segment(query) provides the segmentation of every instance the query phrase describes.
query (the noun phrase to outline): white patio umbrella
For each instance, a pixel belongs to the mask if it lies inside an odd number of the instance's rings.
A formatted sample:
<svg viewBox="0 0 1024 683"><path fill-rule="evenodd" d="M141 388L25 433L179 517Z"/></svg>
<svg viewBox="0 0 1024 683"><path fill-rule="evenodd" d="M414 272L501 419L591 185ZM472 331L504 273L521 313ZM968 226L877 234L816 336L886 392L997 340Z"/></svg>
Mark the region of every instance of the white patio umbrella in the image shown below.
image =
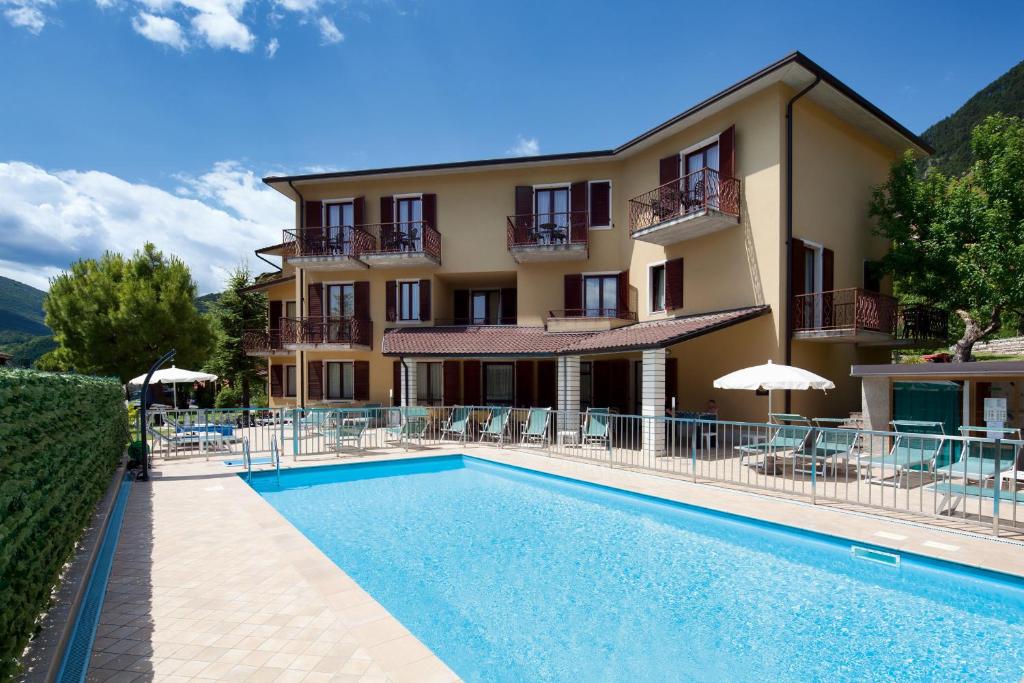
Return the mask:
<svg viewBox="0 0 1024 683"><path fill-rule="evenodd" d="M180 369L172 365L171 367L158 370L154 373L150 381L151 384L160 383L166 384L171 382L174 399L174 407L177 408L176 399L176 383L193 383L199 381L213 381L217 379L217 375L201 372L192 371L184 369ZM136 385L140 385L144 383L147 375L144 373L129 381L129 384ZM147 397L142 397L143 401Z"/></svg>
<svg viewBox="0 0 1024 683"><path fill-rule="evenodd" d="M806 390L810 389L827 390L836 388L833 382L801 368L785 365L774 364L769 360L766 364L737 370L715 380L713 386L720 389L767 390L769 397L768 417L772 415L772 390Z"/></svg>

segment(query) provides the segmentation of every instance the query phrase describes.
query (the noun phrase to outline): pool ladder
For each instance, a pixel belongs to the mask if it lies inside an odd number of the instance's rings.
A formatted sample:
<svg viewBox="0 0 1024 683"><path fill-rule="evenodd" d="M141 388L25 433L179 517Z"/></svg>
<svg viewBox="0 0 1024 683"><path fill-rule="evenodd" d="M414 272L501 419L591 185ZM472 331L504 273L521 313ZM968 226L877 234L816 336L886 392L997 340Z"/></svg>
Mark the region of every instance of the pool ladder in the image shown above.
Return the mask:
<svg viewBox="0 0 1024 683"><path fill-rule="evenodd" d="M243 455L243 459L246 469L247 475L247 482L251 483L252 477L252 458L249 437L245 436L242 441ZM271 461L275 467L277 485L280 486L280 451L276 436L271 439L270 445Z"/></svg>

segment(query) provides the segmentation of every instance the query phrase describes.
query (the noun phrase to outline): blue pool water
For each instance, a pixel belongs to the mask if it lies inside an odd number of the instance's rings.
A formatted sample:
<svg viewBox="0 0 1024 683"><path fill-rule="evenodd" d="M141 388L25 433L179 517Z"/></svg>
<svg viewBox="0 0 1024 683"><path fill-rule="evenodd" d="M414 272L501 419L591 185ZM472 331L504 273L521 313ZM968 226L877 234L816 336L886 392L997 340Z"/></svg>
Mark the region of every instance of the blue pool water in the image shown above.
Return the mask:
<svg viewBox="0 0 1024 683"><path fill-rule="evenodd" d="M280 489L273 476L254 475L252 486L463 678L470 681L811 681L855 680L862 681L1016 681L1024 677L1024 583L905 555L899 568L851 557L849 543L460 456L282 471Z"/></svg>

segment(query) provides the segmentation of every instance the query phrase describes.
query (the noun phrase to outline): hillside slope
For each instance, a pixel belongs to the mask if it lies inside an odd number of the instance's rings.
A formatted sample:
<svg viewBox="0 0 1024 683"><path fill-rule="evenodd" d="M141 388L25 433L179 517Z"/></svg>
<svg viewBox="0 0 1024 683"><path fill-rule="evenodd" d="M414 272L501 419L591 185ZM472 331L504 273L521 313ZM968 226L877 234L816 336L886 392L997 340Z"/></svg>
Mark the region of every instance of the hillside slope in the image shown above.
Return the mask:
<svg viewBox="0 0 1024 683"><path fill-rule="evenodd" d="M50 331L43 322L44 317L42 304L45 292L17 281L0 276L0 331L13 331L26 333L30 335L49 335Z"/></svg>

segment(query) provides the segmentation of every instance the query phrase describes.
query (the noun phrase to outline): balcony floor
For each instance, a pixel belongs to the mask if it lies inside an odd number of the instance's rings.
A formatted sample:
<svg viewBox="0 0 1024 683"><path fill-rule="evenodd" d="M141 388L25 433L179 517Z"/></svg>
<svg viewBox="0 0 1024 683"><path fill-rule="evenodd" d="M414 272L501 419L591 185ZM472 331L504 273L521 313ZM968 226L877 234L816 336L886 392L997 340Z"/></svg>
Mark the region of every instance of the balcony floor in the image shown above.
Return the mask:
<svg viewBox="0 0 1024 683"><path fill-rule="evenodd" d="M371 349L371 346L366 344L342 343L307 343L286 343L284 348L291 351L300 350L339 351L367 351Z"/></svg>
<svg viewBox="0 0 1024 683"><path fill-rule="evenodd" d="M425 252L374 252L361 254L361 260L367 265L374 268L394 268L424 266L437 266L441 263L440 259Z"/></svg>
<svg viewBox="0 0 1024 683"><path fill-rule="evenodd" d="M367 264L356 258L345 255L312 255L308 256L290 256L285 261L290 265L312 271L362 270L368 268Z"/></svg>
<svg viewBox="0 0 1024 683"><path fill-rule="evenodd" d="M689 213L681 216L677 216L632 233L631 238L664 246L684 241L722 230L739 223L738 218L721 212L715 209L708 208L698 212Z"/></svg>
<svg viewBox="0 0 1024 683"><path fill-rule="evenodd" d="M508 249L517 263L549 262L564 261L574 261L587 260L589 256L588 244L584 243L569 243L565 244L537 245L513 245Z"/></svg>
<svg viewBox="0 0 1024 683"><path fill-rule="evenodd" d="M926 340L900 339L886 333L870 330L847 328L838 328L836 329L814 330L803 330L795 331L793 335L794 340L819 343L853 343L858 345L888 347L917 346Z"/></svg>

